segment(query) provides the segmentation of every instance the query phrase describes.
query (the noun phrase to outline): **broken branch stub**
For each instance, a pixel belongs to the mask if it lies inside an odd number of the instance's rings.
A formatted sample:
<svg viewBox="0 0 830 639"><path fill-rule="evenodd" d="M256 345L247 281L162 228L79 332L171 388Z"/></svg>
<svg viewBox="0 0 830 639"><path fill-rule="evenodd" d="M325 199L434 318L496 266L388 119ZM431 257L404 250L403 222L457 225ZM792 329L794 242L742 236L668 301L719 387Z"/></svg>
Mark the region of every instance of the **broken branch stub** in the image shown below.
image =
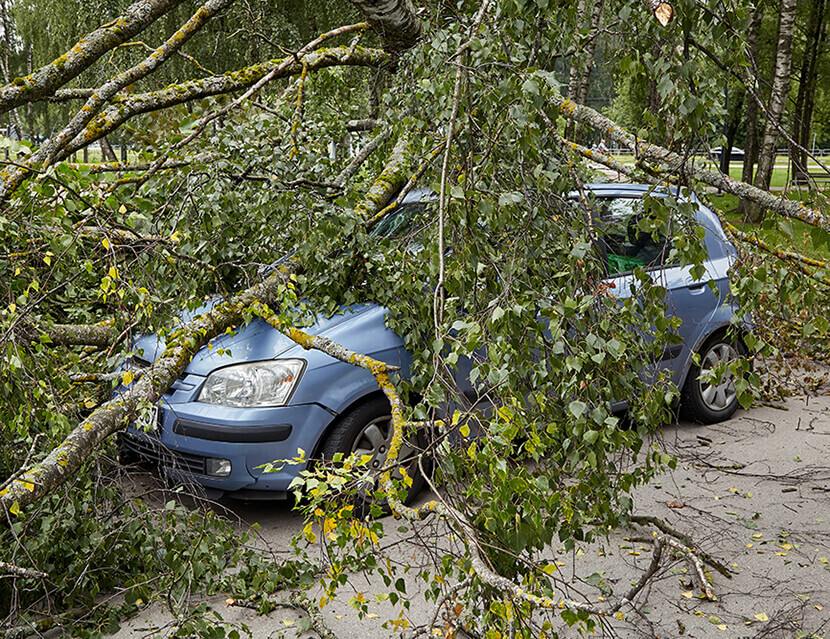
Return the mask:
<svg viewBox="0 0 830 639"><path fill-rule="evenodd" d="M399 54L414 46L417 42L422 32L421 24L417 17L414 7L409 0L351 0L380 38L384 50L392 54Z"/></svg>

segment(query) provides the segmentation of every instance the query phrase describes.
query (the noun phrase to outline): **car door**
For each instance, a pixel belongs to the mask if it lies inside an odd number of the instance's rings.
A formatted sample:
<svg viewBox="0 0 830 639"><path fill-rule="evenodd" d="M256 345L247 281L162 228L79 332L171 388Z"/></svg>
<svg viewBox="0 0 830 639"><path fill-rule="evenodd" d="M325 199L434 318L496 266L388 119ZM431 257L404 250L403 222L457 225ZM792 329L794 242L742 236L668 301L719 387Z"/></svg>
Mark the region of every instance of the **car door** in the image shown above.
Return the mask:
<svg viewBox="0 0 830 639"><path fill-rule="evenodd" d="M597 199L598 213L596 219L609 274L608 280L614 295L621 299L630 297L635 280L633 270L639 266L648 273L654 284L665 288L664 311L667 317L676 316L682 321L678 330L679 343L667 343L657 361L643 363L643 377L649 381L655 381L661 372L669 372L677 385L682 384L692 353L712 329L712 320L716 310L722 303L726 292L724 284L727 266L709 259L704 262L704 275L700 278L694 278L691 265L682 265L671 261L671 241L662 235L642 232L639 222L645 213L641 196L622 197L617 196ZM709 229L704 240L708 250L711 244L717 253L717 245ZM714 291L709 284L710 279L718 284Z"/></svg>

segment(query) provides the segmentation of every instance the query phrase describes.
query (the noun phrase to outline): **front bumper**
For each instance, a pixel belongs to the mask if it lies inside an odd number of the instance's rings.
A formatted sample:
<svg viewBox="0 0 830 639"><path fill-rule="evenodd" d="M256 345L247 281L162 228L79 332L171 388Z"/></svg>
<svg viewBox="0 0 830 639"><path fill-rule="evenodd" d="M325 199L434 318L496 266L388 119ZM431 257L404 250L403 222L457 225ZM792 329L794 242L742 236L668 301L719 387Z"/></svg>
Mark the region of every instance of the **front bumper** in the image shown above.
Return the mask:
<svg viewBox="0 0 830 639"><path fill-rule="evenodd" d="M166 475L176 482L196 483L208 489L248 498L280 498L286 496L289 484L307 464L303 462L291 462L296 458L308 458L312 453L335 415L317 404L249 409L239 409L192 402L170 404L161 401L158 416L141 428L132 423L122 436L122 452L157 463ZM225 476L210 475L211 460L229 460L230 472ZM275 472L264 473L262 466L275 461Z"/></svg>

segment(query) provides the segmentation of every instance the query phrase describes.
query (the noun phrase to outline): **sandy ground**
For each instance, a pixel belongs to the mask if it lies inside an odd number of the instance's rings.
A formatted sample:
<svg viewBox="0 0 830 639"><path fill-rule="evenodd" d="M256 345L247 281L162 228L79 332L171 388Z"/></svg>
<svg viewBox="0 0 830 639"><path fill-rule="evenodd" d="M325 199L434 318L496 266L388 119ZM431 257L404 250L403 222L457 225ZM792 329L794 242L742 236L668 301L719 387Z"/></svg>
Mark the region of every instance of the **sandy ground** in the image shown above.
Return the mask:
<svg viewBox="0 0 830 639"><path fill-rule="evenodd" d="M830 637L830 418L830 395L788 399L783 408L760 407L740 412L728 422L708 427L682 423L664 428L660 443L679 460L676 468L634 494L635 513L655 516L694 539L698 547L729 568L731 579L711 570L716 601L703 600L690 577L689 563L667 556L649 586L625 609L625 618L605 620L596 630L594 636L727 638ZM616 531L607 540L569 552L551 549L560 568L561 585L567 596L595 603L604 595L610 600L626 591L651 561L652 526L634 531ZM314 637L317 633L298 630L302 614L284 607L259 618L249 609L227 605L225 595L207 601L229 625L248 627L253 638ZM244 521L261 523L261 542L278 556L286 552L289 540L301 527L301 519L286 504L260 503L235 504L234 510ZM344 587L342 597L322 610L324 621L339 639L397 636L381 626L382 620L397 614L380 604L372 606L372 617L360 621L346 602L351 593ZM172 627L171 613L156 603L123 624L117 639L168 636ZM434 609L416 592L409 592L412 607L407 617L416 625L431 620ZM397 546L402 558L417 556L421 549L404 543ZM373 582L362 575L354 578L360 589L372 593ZM574 628L561 636L578 636ZM390 519L388 529L399 525ZM395 543L394 534L386 542Z"/></svg>

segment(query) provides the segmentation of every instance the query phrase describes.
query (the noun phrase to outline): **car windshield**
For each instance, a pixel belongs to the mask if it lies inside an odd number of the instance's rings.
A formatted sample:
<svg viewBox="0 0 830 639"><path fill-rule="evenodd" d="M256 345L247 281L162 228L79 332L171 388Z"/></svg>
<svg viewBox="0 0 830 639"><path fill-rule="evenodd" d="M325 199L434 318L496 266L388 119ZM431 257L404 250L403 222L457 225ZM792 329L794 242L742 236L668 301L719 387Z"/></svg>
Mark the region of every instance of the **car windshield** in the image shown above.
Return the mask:
<svg viewBox="0 0 830 639"><path fill-rule="evenodd" d="M629 272L638 267L657 267L666 263L672 247L671 242L664 235L641 231L639 224L641 219L648 217L645 207L645 202L642 198L619 197L615 198L601 198L596 201L595 221L607 261L609 275Z"/></svg>

